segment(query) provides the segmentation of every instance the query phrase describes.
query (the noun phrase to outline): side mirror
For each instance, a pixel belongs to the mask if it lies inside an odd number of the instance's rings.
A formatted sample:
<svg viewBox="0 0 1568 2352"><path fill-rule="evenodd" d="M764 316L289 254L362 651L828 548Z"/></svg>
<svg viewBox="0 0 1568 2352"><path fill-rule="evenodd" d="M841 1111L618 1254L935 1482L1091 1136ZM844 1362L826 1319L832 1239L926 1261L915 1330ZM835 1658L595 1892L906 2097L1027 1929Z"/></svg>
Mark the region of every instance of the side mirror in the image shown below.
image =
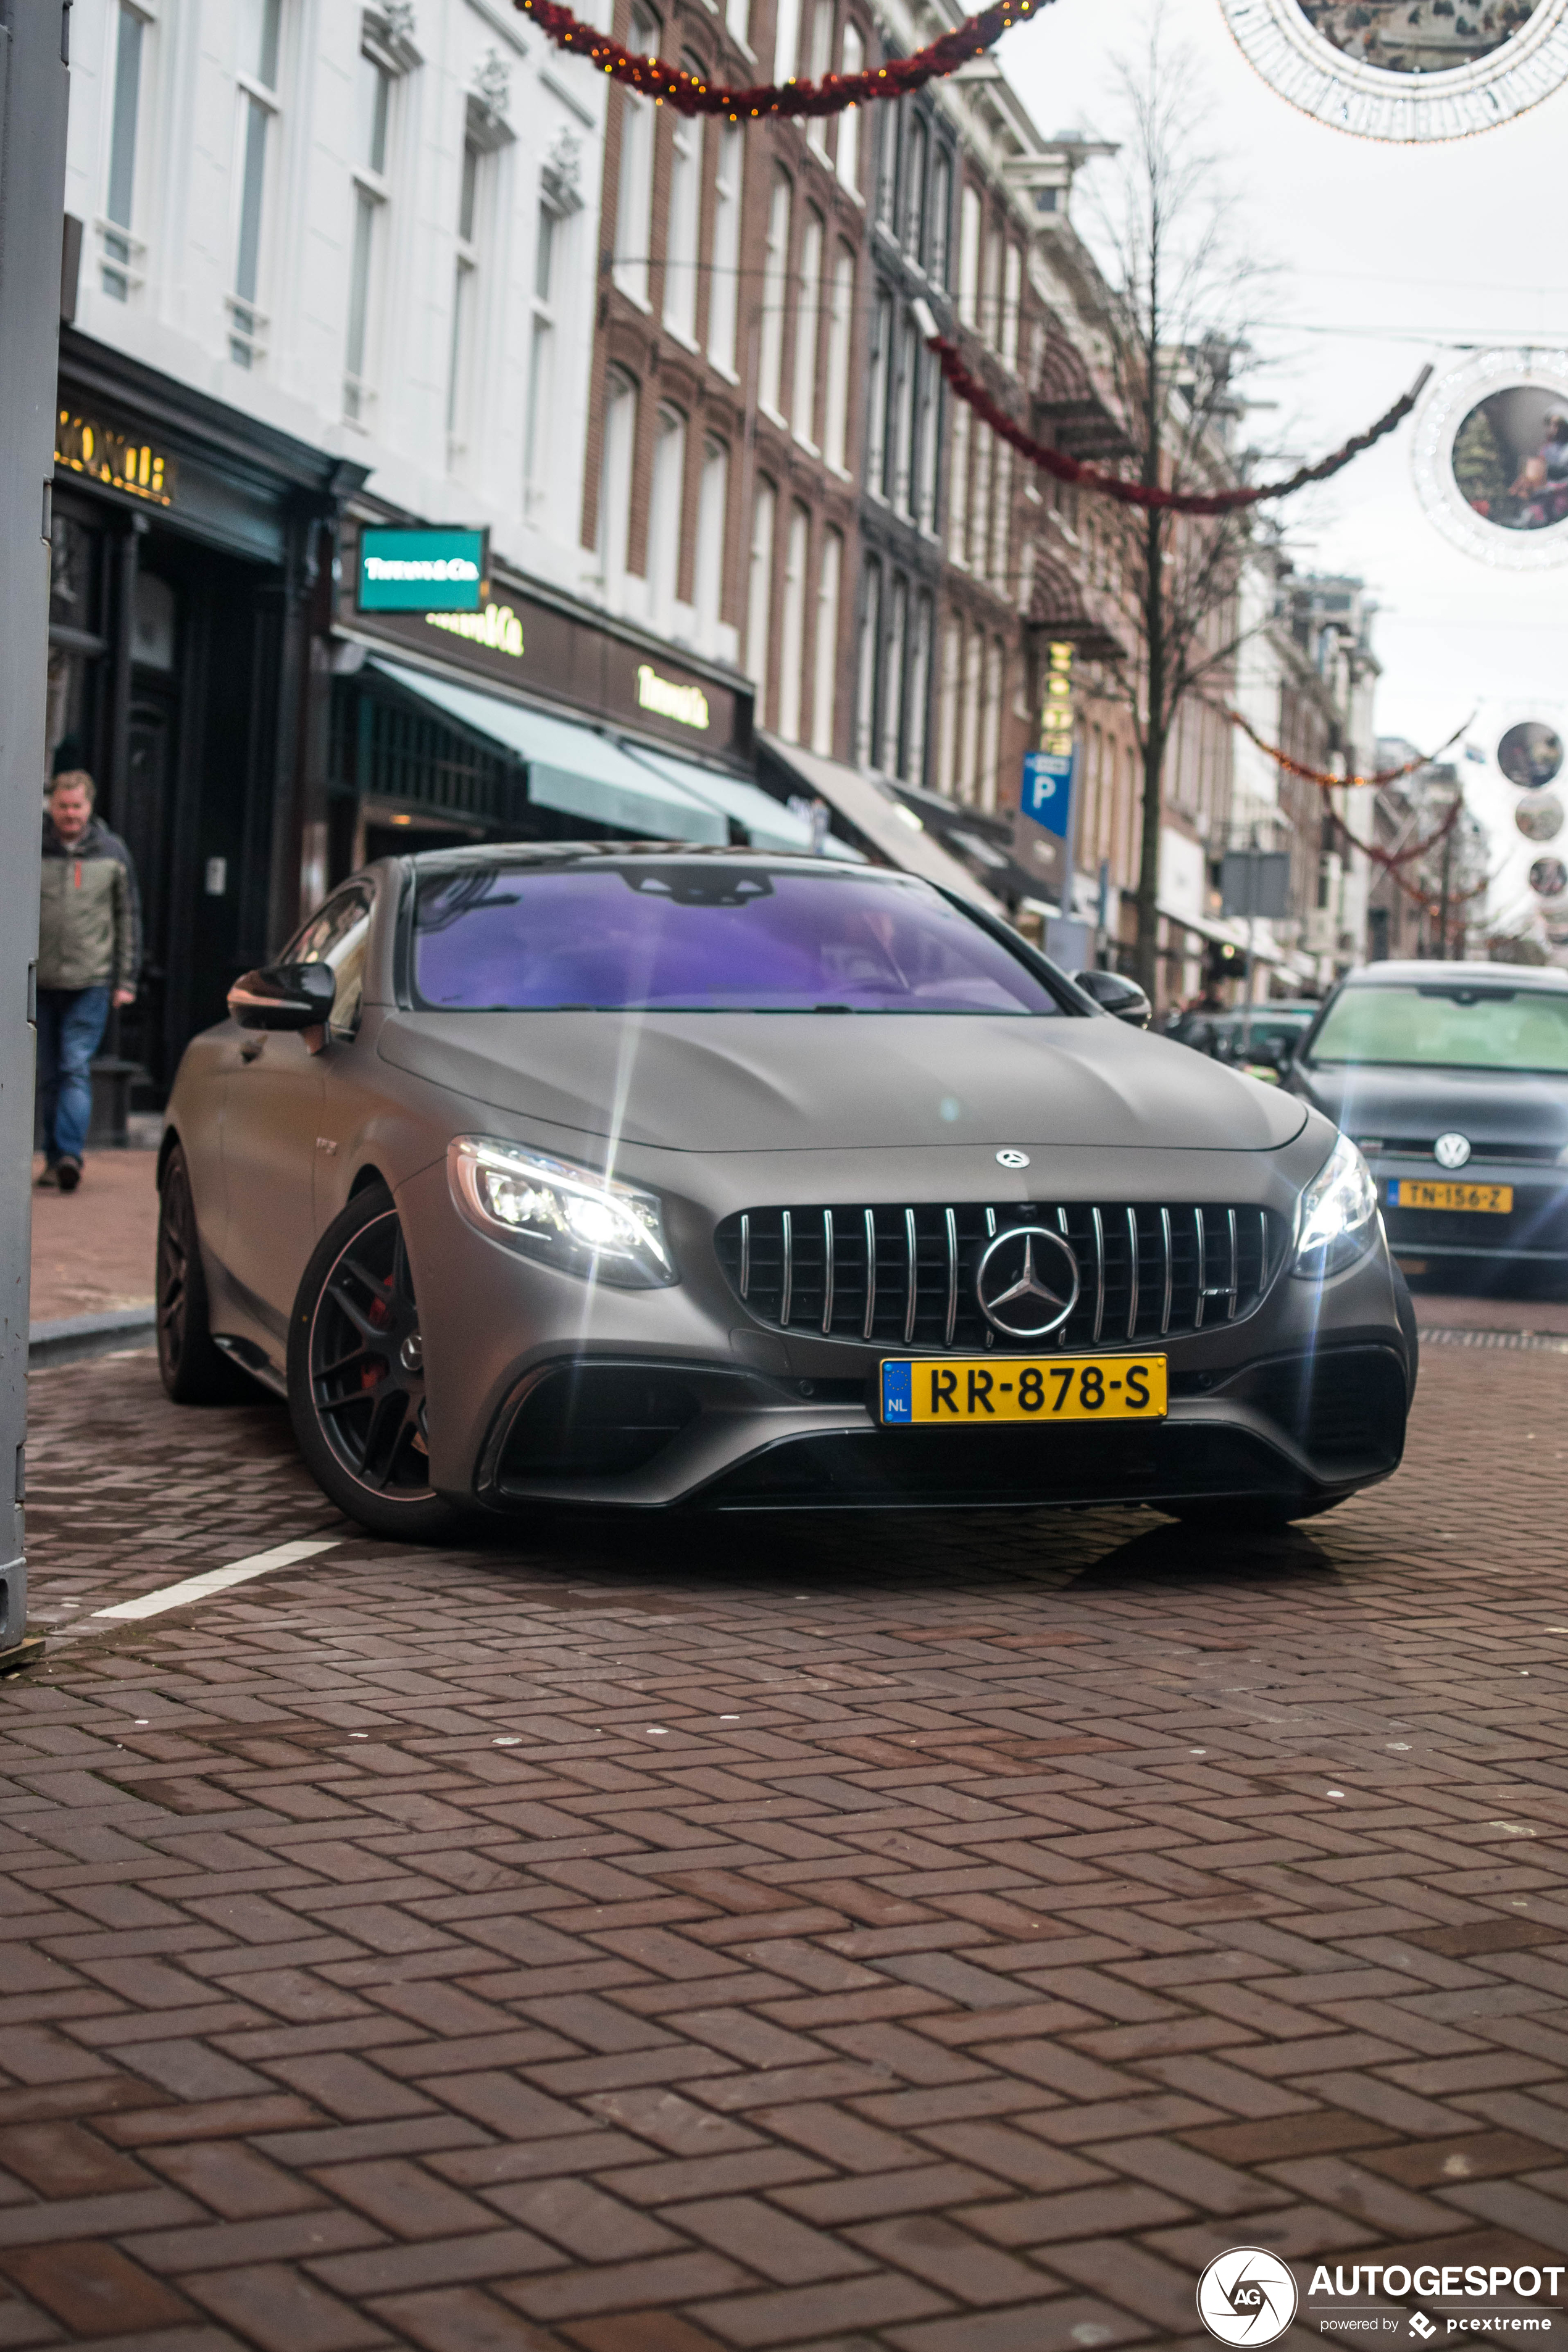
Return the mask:
<svg viewBox="0 0 1568 2352"><path fill-rule="evenodd" d="M337 986L331 968L322 961L263 966L242 976L228 992L227 1004L230 1014L242 1028L275 1031L300 1031L325 1024L331 1016Z"/></svg>
<svg viewBox="0 0 1568 2352"><path fill-rule="evenodd" d="M1110 1014L1134 1026L1146 1030L1152 1017L1152 1006L1145 992L1137 983L1121 975L1105 970L1089 970L1073 974L1075 984Z"/></svg>

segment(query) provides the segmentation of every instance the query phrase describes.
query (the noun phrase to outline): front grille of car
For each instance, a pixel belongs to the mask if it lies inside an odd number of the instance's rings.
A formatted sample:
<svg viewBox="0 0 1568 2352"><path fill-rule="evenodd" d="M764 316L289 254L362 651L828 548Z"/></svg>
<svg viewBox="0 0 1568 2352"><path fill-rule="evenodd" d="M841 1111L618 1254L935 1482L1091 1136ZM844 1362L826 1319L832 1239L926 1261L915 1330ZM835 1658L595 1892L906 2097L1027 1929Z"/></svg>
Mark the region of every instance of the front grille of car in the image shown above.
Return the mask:
<svg viewBox="0 0 1568 2352"><path fill-rule="evenodd" d="M1489 1142L1474 1144L1465 1167L1496 1162L1560 1164L1563 1147L1553 1142ZM1393 1138L1361 1140L1361 1148L1374 1157L1385 1156L1434 1158L1434 1138ZM1438 1170L1439 1174L1463 1175L1464 1169L1455 1171Z"/></svg>
<svg viewBox="0 0 1568 2352"><path fill-rule="evenodd" d="M1258 1307L1279 1265L1285 1235L1281 1221L1257 1206L1073 1202L1051 1205L981 1203L765 1208L732 1214L715 1232L720 1262L735 1292L755 1318L776 1328L876 1345L921 1349L1121 1345L1186 1334L1243 1318ZM1044 1226L1066 1238L1079 1268L1079 1296L1066 1323L1045 1340L1010 1339L991 1328L975 1297L975 1274L986 1243L999 1233L1026 1225Z"/></svg>

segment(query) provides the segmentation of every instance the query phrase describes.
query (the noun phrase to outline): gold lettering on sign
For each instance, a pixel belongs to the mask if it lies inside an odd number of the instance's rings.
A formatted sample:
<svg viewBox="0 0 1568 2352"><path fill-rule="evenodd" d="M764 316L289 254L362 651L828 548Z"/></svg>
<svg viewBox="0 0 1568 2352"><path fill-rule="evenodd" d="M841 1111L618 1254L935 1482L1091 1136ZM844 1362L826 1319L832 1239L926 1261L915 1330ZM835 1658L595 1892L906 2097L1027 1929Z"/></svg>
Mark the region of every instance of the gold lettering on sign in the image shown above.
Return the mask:
<svg viewBox="0 0 1568 2352"><path fill-rule="evenodd" d="M423 615L427 625L500 651L513 657L521 657L525 649L521 621L510 605L496 606L492 602L480 613L431 612Z"/></svg>
<svg viewBox="0 0 1568 2352"><path fill-rule="evenodd" d="M1074 748L1073 675L1075 646L1069 642L1054 642L1048 645L1044 704L1041 721L1040 747L1043 751L1061 757L1070 757Z"/></svg>
<svg viewBox="0 0 1568 2352"><path fill-rule="evenodd" d="M63 408L58 414L55 464L149 502L166 507L172 505L176 487L176 462L149 444Z"/></svg>
<svg viewBox="0 0 1568 2352"><path fill-rule="evenodd" d="M697 685L681 685L659 676L648 664L642 664L637 671L638 706L685 726L706 730L710 724L710 707L704 692Z"/></svg>

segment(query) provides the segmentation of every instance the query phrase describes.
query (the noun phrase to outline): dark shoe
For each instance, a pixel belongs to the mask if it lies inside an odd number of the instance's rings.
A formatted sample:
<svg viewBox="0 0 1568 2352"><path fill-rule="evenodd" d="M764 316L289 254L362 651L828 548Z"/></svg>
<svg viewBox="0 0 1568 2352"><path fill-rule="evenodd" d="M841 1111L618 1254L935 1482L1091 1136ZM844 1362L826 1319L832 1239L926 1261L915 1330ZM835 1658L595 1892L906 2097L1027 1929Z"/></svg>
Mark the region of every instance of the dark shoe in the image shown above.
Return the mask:
<svg viewBox="0 0 1568 2352"><path fill-rule="evenodd" d="M47 1164L36 1181L38 1189L58 1189L59 1181L58 1165Z"/></svg>
<svg viewBox="0 0 1568 2352"><path fill-rule="evenodd" d="M58 1189L64 1193L74 1192L80 1181L82 1173L81 1162L74 1158L65 1157L58 1162L56 1173Z"/></svg>

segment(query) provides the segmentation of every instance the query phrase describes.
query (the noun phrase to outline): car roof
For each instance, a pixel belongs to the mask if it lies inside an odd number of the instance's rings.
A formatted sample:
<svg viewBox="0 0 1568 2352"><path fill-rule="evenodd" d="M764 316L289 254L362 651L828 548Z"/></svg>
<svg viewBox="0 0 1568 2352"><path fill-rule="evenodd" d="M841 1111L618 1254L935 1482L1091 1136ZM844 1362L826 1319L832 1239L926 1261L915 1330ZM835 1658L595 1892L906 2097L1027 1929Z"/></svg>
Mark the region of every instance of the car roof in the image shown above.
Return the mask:
<svg viewBox="0 0 1568 2352"><path fill-rule="evenodd" d="M1346 987L1394 986L1525 988L1558 992L1568 987L1568 971L1553 967L1426 960L1385 961L1354 970L1345 977Z"/></svg>
<svg viewBox="0 0 1568 2352"><path fill-rule="evenodd" d="M773 867L783 863L841 876L847 870L894 879L920 879L893 869L858 865L849 869L843 860L790 849L763 850L743 846L639 840L541 841L469 843L416 853L405 861L416 874L459 872L501 864L554 866L656 859L659 864L712 861Z"/></svg>

